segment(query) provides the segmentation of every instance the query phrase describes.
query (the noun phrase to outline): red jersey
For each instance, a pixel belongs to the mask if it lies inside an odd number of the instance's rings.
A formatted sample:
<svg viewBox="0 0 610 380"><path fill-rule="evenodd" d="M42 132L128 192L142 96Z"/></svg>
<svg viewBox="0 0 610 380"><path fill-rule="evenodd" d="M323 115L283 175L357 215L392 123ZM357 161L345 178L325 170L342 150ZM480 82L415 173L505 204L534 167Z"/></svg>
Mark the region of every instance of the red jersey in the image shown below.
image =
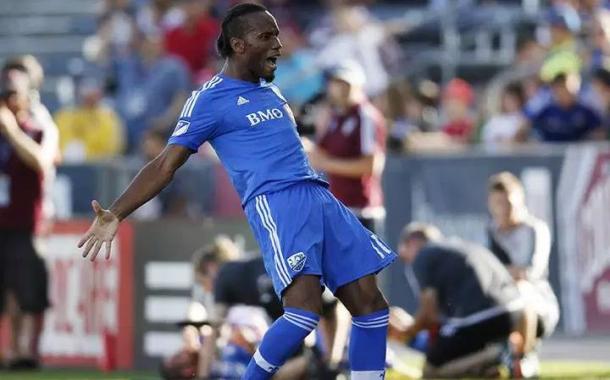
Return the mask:
<svg viewBox="0 0 610 380"><path fill-rule="evenodd" d="M43 185L43 174L36 171L27 166L17 155L10 143L0 133L0 230L15 230L35 232L42 217ZM19 124L22 130L35 141L40 144L43 139L43 130L30 120Z"/></svg>
<svg viewBox="0 0 610 380"><path fill-rule="evenodd" d="M385 120L379 111L371 104L365 101L354 106L343 114L332 113L330 124L319 144L330 156L347 159L356 158L381 152L385 152L385 143L386 135ZM340 175L328 174L331 192L344 204L358 212L363 212L367 209L383 209L383 198L380 175L376 174L363 176L359 178L346 177Z"/></svg>
<svg viewBox="0 0 610 380"><path fill-rule="evenodd" d="M469 141L474 131L474 124L471 120L465 119L450 122L446 124L442 127L442 131L446 134L452 138L465 142Z"/></svg>
<svg viewBox="0 0 610 380"><path fill-rule="evenodd" d="M196 26L191 31L184 26L177 27L167 32L165 36L165 45L168 53L183 59L194 75L202 69L204 69L208 63L209 58L213 52L214 43L219 33L219 26L216 20L208 16L205 16L200 18Z"/></svg>

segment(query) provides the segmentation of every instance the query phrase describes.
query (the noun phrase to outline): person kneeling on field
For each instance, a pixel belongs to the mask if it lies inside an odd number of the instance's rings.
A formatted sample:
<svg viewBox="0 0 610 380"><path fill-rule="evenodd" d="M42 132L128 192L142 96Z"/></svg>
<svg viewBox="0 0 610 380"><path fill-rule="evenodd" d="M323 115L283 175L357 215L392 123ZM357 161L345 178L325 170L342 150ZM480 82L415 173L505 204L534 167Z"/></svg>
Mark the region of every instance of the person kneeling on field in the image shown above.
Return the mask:
<svg viewBox="0 0 610 380"><path fill-rule="evenodd" d="M426 361L423 376L429 378L472 376L497 376L499 359L507 344L509 336L513 331L521 331L526 327L524 308L518 289L507 270L493 254L481 246L455 238L445 239L436 227L419 223L414 223L407 226L403 232L399 247L400 259L412 266L419 289L419 307L411 324L402 329L400 336L405 341L409 341L424 329L430 329L431 335L426 352ZM530 336L523 331L522 336ZM438 326L438 332L433 331Z"/></svg>

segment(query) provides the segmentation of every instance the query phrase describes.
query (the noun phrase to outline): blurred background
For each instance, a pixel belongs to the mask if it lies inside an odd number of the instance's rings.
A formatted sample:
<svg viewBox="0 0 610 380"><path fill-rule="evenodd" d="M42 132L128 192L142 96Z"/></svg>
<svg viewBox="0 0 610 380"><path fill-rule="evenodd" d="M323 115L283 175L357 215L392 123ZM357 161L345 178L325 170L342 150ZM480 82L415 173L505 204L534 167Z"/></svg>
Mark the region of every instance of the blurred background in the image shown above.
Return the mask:
<svg viewBox="0 0 610 380"><path fill-rule="evenodd" d="M383 179L386 241L396 249L403 226L414 219L434 223L447 233L485 244L490 216L487 210L487 178L497 172L510 171L522 181L530 212L550 226L552 238L548 277L562 309L558 329L542 351L542 359L610 362L610 7L605 0L262 0L278 20L284 46L275 81L293 108L300 133L314 139L326 130L330 106L325 96L327 71L347 58L360 64L366 78L365 93L385 119L387 156ZM242 211L239 200L212 149L206 144L179 172L170 186L130 217L121 230L112 261L83 262L75 245L90 223L92 198L107 206L119 195L143 164L155 157L164 147L187 97L223 67L214 47L223 14L236 0L1 0L0 5L0 64L21 55L32 55L45 72L37 77L38 101L48 109L57 127L60 158L47 199L53 210L39 242L49 275L50 308L46 311L39 351L45 368L87 367L107 370L156 370L164 357L172 355L184 345L183 333L175 324L187 317L194 282L193 253L222 234L234 241L242 258L256 255L257 248ZM414 312L417 299L399 262L380 279L391 303ZM11 333L5 324L2 334L3 347L7 347Z"/></svg>

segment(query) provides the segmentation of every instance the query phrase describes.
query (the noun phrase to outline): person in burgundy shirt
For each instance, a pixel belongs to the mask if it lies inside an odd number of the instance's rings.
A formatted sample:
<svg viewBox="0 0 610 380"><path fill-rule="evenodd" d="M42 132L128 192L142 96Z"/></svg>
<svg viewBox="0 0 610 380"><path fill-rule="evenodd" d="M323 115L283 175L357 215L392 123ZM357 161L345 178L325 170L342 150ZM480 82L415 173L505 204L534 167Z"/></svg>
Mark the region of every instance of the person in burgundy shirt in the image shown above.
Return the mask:
<svg viewBox="0 0 610 380"><path fill-rule="evenodd" d="M168 54L181 58L189 67L194 78L198 77L198 75L202 70L206 69L214 51L214 44L220 30L218 21L209 14L210 1L206 0L181 0L183 10L185 17L182 25L169 30L165 35L165 46Z"/></svg>
<svg viewBox="0 0 610 380"><path fill-rule="evenodd" d="M315 149L311 150L309 154L310 160L314 168L325 172L328 177L331 192L355 213L363 225L373 232L381 233L385 214L381 184L381 174L385 161L385 146L386 132L384 116L368 100L363 90L365 82L364 72L356 62L347 61L329 71L327 86L327 99L331 108L329 121Z"/></svg>
<svg viewBox="0 0 610 380"><path fill-rule="evenodd" d="M38 366L37 350L40 333L40 323L44 311L49 305L47 294L47 271L43 260L37 253L33 241L41 225L45 174L51 172L57 153L57 144L45 136L45 129L35 122L30 113L30 96L31 81L26 67L13 66L4 66L0 74L0 312L8 314L11 325L12 336L10 350L7 356L9 360L9 368L34 368Z"/></svg>

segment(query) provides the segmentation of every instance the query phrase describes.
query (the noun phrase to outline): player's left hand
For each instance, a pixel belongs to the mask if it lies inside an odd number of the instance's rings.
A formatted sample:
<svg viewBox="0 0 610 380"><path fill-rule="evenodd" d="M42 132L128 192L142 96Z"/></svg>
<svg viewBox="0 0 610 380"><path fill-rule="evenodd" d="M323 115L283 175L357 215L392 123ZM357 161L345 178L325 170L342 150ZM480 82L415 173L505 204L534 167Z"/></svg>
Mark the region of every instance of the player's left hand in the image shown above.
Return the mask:
<svg viewBox="0 0 610 380"><path fill-rule="evenodd" d="M119 219L110 211L102 208L98 202L94 200L92 203L92 208L96 214L96 218L85 235L78 244L79 249L86 244L83 254L84 259L91 253L90 260L93 262L96 258L104 243L106 244L106 260L110 260L111 248L111 244L118 229L119 223Z"/></svg>

